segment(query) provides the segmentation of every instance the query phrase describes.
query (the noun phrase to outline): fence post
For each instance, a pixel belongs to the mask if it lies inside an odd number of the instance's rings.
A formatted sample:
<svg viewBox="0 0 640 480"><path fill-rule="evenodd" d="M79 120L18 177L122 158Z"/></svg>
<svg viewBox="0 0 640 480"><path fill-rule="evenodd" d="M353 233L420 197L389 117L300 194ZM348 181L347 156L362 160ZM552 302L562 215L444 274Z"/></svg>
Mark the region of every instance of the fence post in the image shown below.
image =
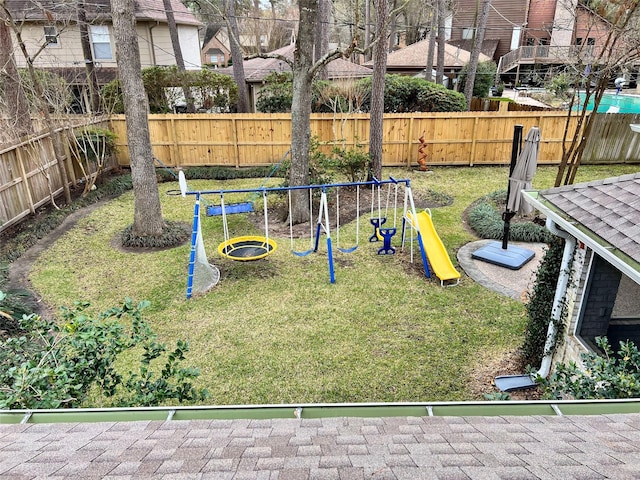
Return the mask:
<svg viewBox="0 0 640 480"><path fill-rule="evenodd" d="M32 214L35 214L35 208L32 194L28 179L27 173L24 165L23 150L22 148L16 148L17 159L19 164L21 177L24 184L29 206L29 209Z"/></svg>

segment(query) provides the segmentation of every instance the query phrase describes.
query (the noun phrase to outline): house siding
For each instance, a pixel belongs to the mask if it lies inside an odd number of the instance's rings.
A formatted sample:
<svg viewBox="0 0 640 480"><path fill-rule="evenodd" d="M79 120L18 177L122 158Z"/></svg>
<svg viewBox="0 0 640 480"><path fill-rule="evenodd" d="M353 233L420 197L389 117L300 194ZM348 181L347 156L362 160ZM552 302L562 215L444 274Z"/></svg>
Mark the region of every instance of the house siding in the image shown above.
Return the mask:
<svg viewBox="0 0 640 480"><path fill-rule="evenodd" d="M484 40L499 40L494 59L496 61L503 55L511 50L511 42L514 26L523 26L526 21L529 0L494 0L488 16ZM463 29L472 28L474 24L476 5L475 0L456 0L453 9L453 18L451 30L451 42L463 40Z"/></svg>
<svg viewBox="0 0 640 480"><path fill-rule="evenodd" d="M550 41L556 7L556 0L531 0L529 8L529 12L526 32L524 36L524 44L538 45L543 44L548 44ZM528 38L532 41L527 42Z"/></svg>

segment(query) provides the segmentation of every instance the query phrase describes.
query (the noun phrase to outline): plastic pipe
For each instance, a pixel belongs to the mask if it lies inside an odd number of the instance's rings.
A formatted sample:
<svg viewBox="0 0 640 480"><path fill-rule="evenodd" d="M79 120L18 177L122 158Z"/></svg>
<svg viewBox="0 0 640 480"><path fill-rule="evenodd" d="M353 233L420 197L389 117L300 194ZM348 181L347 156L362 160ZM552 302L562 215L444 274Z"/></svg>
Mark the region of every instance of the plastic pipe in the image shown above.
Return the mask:
<svg viewBox="0 0 640 480"><path fill-rule="evenodd" d="M557 334L556 323L561 318L562 312L562 303L565 296L570 275L571 264L576 243L576 239L571 235L565 231L558 228L554 221L548 217L546 221L546 228L552 233L564 239L565 243L558 281L557 283L550 321L548 328L543 357L540 368L537 373L540 377L546 378L550 374L552 360L554 352L553 349Z"/></svg>

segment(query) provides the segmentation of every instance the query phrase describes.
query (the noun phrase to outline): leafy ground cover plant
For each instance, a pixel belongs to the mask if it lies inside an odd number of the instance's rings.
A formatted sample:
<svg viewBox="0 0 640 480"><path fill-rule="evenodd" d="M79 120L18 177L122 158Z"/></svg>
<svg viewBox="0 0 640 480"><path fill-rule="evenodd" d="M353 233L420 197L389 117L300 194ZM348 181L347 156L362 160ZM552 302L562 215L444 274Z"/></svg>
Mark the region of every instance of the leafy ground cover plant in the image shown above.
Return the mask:
<svg viewBox="0 0 640 480"><path fill-rule="evenodd" d="M207 390L194 388L193 381L199 374L198 369L180 366L189 348L186 342L177 339L175 348L169 352L166 344L158 342L156 335L142 317L142 310L149 306L149 302L134 303L130 298L120 306L111 308L95 316L86 312L90 304L77 301L73 307L63 309L60 322L56 322L37 315L24 316L18 320L23 334L0 341L0 408L9 409L64 408L81 406L87 399L91 391L97 391L104 399L105 406L153 406L173 401L182 402L196 402L207 398ZM116 365L121 356L137 348L141 355L137 362L138 368L122 375Z"/></svg>
<svg viewBox="0 0 640 480"><path fill-rule="evenodd" d="M601 353L591 352L582 355L583 368L581 368L574 362L558 365L549 379L540 379L546 397L557 399L600 399L633 398L640 396L640 353L634 343L630 341L620 343L618 352L614 352L606 337L596 337L596 343Z"/></svg>

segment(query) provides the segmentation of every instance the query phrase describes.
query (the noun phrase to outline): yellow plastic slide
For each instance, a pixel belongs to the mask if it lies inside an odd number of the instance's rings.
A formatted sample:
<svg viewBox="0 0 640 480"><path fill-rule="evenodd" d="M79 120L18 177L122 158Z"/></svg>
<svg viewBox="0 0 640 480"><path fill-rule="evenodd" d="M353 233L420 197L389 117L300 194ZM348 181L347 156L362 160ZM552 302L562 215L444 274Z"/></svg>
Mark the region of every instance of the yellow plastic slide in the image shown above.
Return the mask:
<svg viewBox="0 0 640 480"><path fill-rule="evenodd" d="M428 260L432 270L439 279L443 282L460 278L460 273L454 268L446 249L434 227L431 217L427 212L424 211L417 214L417 227L422 239L422 245L426 252ZM410 221L412 216L409 212Z"/></svg>

